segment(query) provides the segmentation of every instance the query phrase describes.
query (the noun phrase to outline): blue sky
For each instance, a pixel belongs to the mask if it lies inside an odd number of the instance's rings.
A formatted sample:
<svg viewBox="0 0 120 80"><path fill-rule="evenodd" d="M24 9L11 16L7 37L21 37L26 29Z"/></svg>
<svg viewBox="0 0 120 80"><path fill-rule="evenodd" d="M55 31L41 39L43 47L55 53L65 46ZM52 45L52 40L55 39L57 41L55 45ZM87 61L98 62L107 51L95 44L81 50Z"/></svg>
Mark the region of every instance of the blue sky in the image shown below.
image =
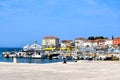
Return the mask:
<svg viewBox="0 0 120 80"><path fill-rule="evenodd" d="M89 36L103 36L111 38L111 36L117 37L120 36L120 29L119 31L120 25L120 0L0 0L0 47L21 47L25 45L26 44L30 44L34 42L34 40L37 40L39 44L40 42L41 44L41 39L45 36L56 36L60 38L61 40L64 39L70 39L75 40L73 39L79 37L83 37L87 38Z"/></svg>

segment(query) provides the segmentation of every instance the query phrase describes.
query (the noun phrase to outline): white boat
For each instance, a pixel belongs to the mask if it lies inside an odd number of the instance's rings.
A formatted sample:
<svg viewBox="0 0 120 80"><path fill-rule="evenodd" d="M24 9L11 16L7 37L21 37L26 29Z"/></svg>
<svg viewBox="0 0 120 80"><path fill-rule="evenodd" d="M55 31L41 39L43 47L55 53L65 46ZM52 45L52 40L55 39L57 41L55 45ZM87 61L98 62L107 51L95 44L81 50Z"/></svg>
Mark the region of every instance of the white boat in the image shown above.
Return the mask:
<svg viewBox="0 0 120 80"><path fill-rule="evenodd" d="M60 56L53 56L52 59L62 59L62 57Z"/></svg>
<svg viewBox="0 0 120 80"><path fill-rule="evenodd" d="M23 51L36 50L42 50L42 46L38 44L37 43L36 41L34 44L30 45L28 44L23 47Z"/></svg>
<svg viewBox="0 0 120 80"><path fill-rule="evenodd" d="M36 59L41 59L42 57L43 56L36 54L34 54L30 57Z"/></svg>

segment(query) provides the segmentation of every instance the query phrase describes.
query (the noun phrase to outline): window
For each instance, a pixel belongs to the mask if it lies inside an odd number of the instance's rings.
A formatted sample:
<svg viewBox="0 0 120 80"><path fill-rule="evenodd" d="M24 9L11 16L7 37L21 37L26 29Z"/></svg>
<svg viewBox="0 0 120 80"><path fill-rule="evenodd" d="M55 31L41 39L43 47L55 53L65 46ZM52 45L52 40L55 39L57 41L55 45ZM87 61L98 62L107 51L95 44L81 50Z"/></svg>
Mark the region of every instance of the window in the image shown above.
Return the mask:
<svg viewBox="0 0 120 80"><path fill-rule="evenodd" d="M117 43L118 45L118 40Z"/></svg>

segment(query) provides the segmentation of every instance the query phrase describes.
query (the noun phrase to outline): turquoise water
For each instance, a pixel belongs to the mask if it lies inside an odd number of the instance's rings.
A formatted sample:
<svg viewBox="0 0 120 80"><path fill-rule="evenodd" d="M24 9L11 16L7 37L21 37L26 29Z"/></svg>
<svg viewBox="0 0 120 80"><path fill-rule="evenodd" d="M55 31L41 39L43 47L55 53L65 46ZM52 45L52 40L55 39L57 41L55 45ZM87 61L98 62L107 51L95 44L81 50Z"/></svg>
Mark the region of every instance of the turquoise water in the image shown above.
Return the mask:
<svg viewBox="0 0 120 80"><path fill-rule="evenodd" d="M62 60L60 59L51 59L53 60L45 59L31 59L21 58L17 58L18 63L41 63L39 64L49 63L62 62ZM9 51L21 51L23 49L21 48L0 48L0 62L13 62L13 58L3 58L2 56L2 52Z"/></svg>

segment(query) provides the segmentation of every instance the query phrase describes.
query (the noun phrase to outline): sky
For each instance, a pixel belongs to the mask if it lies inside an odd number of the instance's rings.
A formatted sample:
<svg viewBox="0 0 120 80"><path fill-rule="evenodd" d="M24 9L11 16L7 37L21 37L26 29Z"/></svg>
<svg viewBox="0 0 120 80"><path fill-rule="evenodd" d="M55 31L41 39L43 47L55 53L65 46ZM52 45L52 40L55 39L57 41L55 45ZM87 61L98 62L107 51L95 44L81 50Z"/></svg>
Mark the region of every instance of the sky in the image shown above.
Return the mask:
<svg viewBox="0 0 120 80"><path fill-rule="evenodd" d="M113 36L115 37L119 37L120 35L120 0L0 0L0 47L22 47L27 44L32 44L36 39L40 45L41 44L42 38L46 36L56 36L62 40L68 39L73 40L78 37L84 37L86 38L90 36L102 36L110 38Z"/></svg>

